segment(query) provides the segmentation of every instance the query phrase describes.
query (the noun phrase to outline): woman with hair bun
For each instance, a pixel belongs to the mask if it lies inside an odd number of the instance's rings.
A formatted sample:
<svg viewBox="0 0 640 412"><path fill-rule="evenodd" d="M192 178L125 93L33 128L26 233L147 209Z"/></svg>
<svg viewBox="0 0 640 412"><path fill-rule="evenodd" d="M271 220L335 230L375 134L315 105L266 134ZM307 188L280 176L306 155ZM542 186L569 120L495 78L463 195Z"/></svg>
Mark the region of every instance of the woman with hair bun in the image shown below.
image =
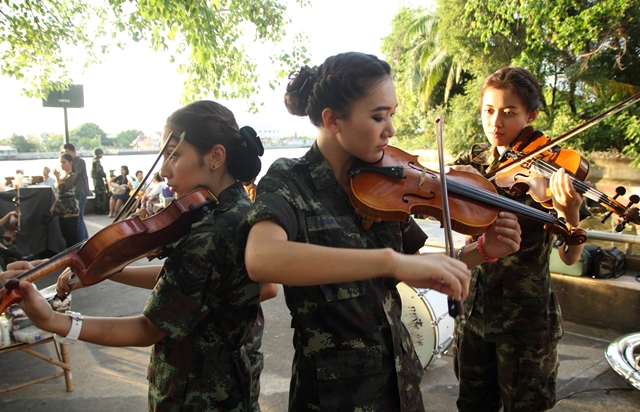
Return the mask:
<svg viewBox="0 0 640 412"><path fill-rule="evenodd" d="M310 150L301 159L279 159L258 184L256 201L240 231L248 234L245 260L249 274L254 281L283 283L287 303L293 318L295 352L289 398L289 411L420 411L424 408L419 386L422 370L408 333L401 321L401 300L395 285L401 280L415 287L435 289L462 300L468 295L469 268L484 261L476 243L461 249L457 260L440 254L418 254L427 237L415 221L375 223L366 231L349 200L349 171L355 162L375 163L381 159L394 132L392 118L398 104L388 64L372 55L352 52L330 57L318 67L303 66L291 79L285 95L285 104L291 114L308 117L318 129L318 137ZM517 251L520 240L520 232L515 215L502 212L495 223L485 234L483 252L490 257L500 257Z"/></svg>
<svg viewBox="0 0 640 412"><path fill-rule="evenodd" d="M206 188L217 200L211 211L192 223L189 233L170 247L163 265L131 266L112 276L111 280L153 290L141 315L123 318L106 318L71 316L52 311L50 306L28 282L20 282L20 291L24 297L22 307L36 326L64 337L69 341L78 340L109 346L153 346L148 372L149 388L149 410L160 411L223 411L246 411L251 409L251 368L248 357L242 347L249 338L260 308L260 285L249 278L244 265L244 243L237 238L236 229L250 208L251 202L241 182L249 181L257 176L261 168L262 143L251 127L238 128L233 114L225 107L215 102L199 101L179 109L168 118L162 139L166 145L161 173L176 196L181 197L198 188ZM3 283L30 268L29 262L19 262L0 276ZM57 288L60 295L70 292L69 278L71 273L67 270L59 278Z"/></svg>

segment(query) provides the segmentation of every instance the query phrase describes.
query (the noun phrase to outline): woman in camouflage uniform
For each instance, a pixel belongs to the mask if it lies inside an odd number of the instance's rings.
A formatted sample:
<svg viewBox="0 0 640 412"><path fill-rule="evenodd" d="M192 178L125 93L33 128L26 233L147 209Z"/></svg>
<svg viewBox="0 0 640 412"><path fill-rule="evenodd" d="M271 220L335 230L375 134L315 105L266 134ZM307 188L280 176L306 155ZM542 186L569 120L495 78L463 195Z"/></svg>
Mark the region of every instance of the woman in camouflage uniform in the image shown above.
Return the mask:
<svg viewBox="0 0 640 412"><path fill-rule="evenodd" d="M401 302L396 286L400 279L414 286L434 288L459 299L467 296L469 275L468 267L478 264L483 260L474 243L457 256L464 262L438 254L417 254L427 237L414 221L375 223L366 231L348 198L349 170L356 159L371 163L380 160L394 132L392 118L397 102L388 64L374 56L360 53L346 53L330 57L318 68L302 67L286 88L285 103L291 114L308 117L318 129L318 139L302 159L278 159L258 184L257 198L241 231L249 231L246 258L249 274L255 281L283 283L287 304L293 316L295 354L290 388L289 411L415 411L424 410L419 386L422 370L408 333L401 321ZM486 235L485 252L492 256L503 256L519 249L519 228L514 215L503 213Z"/></svg>
<svg viewBox="0 0 640 412"><path fill-rule="evenodd" d="M73 168L73 157L67 153L60 155L60 163L63 174L56 169L53 173L57 181L57 200L53 207L58 215L60 227L67 248L71 247L79 242L77 224L79 213L79 206L78 201L75 195L75 190L78 177Z"/></svg>
<svg viewBox="0 0 640 412"><path fill-rule="evenodd" d="M235 232L239 223L249 210L251 202L241 182L255 178L261 167L262 145L254 130L249 127L238 128L234 116L226 107L210 101L199 101L172 113L166 124L162 142L169 140L160 173L179 198L197 187L206 187L218 200L212 211L193 223L190 232L172 246L172 250L162 266L127 267L110 279L126 284L153 289L142 315L126 318L85 318L78 339L98 344L114 346L153 346L148 372L149 386L149 411L246 411L250 409L251 379L249 360L242 346L248 339L259 310L260 285L249 278L244 265L244 243L240 242ZM33 289L30 284L21 282L20 289L25 298L24 309L35 325L64 336L70 332L71 317L51 311L50 306ZM68 274L58 281L59 294L69 292ZM2 276L3 281L21 271L17 270Z"/></svg>
<svg viewBox="0 0 640 412"><path fill-rule="evenodd" d="M562 336L560 307L551 281L549 262L554 236L545 231L542 223L521 217L520 224L525 235L518 252L493 264L484 264L472 270L470 296L465 303L467 322L464 328L458 325L454 349L454 365L460 384L460 392L457 404L460 411L498 411L502 406L505 411L540 411L552 408L555 402L555 388L558 365L557 343ZM533 74L522 68L507 67L499 70L488 77L483 85L481 113L483 128L490 144L456 161L457 169L485 173L495 168L512 152L517 152L541 134L528 125L537 117L541 100L540 87ZM561 169L551 177L549 185L557 213L572 227L579 224L582 198L574 189L568 175ZM566 252L563 247L558 248L560 258L569 265L579 260L584 245L571 245ZM541 210L546 210L527 195L512 193L499 189L500 194Z"/></svg>

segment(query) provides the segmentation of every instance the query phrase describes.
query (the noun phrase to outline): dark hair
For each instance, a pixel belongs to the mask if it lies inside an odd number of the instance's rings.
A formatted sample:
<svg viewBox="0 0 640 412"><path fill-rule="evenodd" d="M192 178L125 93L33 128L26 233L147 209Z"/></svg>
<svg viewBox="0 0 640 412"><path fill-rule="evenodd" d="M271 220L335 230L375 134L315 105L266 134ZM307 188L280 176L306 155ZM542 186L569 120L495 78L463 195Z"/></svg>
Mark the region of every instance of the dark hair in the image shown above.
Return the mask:
<svg viewBox="0 0 640 412"><path fill-rule="evenodd" d="M157 182L161 182L165 180L164 179L160 174L159 172L155 172L153 175L153 180Z"/></svg>
<svg viewBox="0 0 640 412"><path fill-rule="evenodd" d="M485 80L481 90L481 100L487 89L507 90L517 95L522 101L526 108L527 113L531 113L540 107L542 97L540 85L535 77L527 69L516 67L506 67L500 69L489 76Z"/></svg>
<svg viewBox="0 0 640 412"><path fill-rule="evenodd" d="M71 163L72 167L72 171L76 172L73 164L73 158L70 154L66 153L62 153L59 157L60 159L64 159Z"/></svg>
<svg viewBox="0 0 640 412"><path fill-rule="evenodd" d="M237 181L248 181L254 179L261 170L261 162L259 157L263 155L264 149L260 139L254 129L248 126L239 128L232 112L224 106L216 102L204 100L192 103L174 112L167 120L167 125L174 133L176 137L185 132L184 140L196 148L197 152L202 156L207 153L217 144L224 146L226 151L226 163L227 170ZM200 163L204 164L201 156Z"/></svg>
<svg viewBox="0 0 640 412"><path fill-rule="evenodd" d="M100 148L95 148L93 151L93 155L96 156L101 155L99 154L103 154L103 150Z"/></svg>
<svg viewBox="0 0 640 412"><path fill-rule="evenodd" d="M145 174L144 173L142 170L138 170L138 172L137 170L135 174L137 175L139 173Z"/></svg>
<svg viewBox="0 0 640 412"><path fill-rule="evenodd" d="M76 151L76 149L74 145L70 143L66 143L62 146L64 151L64 149L67 149L71 151Z"/></svg>
<svg viewBox="0 0 640 412"><path fill-rule="evenodd" d="M325 108L330 108L337 113L338 118L348 118L354 102L366 96L369 91L379 82L390 74L390 68L389 64L373 55L356 52L348 52L329 57L319 67L302 66L299 71L289 75L290 80L285 93L285 105L291 114L304 117L309 116L311 123L318 127L323 126L322 113Z"/></svg>
<svg viewBox="0 0 640 412"><path fill-rule="evenodd" d="M122 164L121 169L124 169L125 170L125 174L128 175L129 175L130 171L129 173L129 169L128 166L124 165L123 166Z"/></svg>

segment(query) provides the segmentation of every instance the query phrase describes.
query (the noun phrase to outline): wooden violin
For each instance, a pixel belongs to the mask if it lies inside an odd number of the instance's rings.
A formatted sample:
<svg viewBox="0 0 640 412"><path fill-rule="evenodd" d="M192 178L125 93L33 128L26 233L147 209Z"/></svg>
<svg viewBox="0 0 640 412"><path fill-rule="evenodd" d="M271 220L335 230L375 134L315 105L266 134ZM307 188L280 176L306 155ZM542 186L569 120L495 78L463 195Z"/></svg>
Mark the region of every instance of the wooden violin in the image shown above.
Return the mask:
<svg viewBox="0 0 640 412"><path fill-rule="evenodd" d="M523 155L514 154L506 161L501 164L507 166L514 164L509 170L501 174L495 175L494 182L498 187L505 188L519 195L527 193L537 202L547 208L553 208L552 196L549 186L549 179L553 173L562 168L566 170L574 187L577 192L594 201L599 203L609 210L609 214L603 219L603 223L613 212L622 218L622 222L616 230L620 232L626 223L630 222L640 224L640 215L637 207L631 207L640 200L637 195L630 196L629 201L626 207L615 199L619 196L624 195L626 191L623 187L618 187L616 196L610 197L584 182L589 170L589 162L576 151L553 146L552 148L544 150L536 156L526 161L517 161ZM548 146L550 139L544 135L540 134L523 149L521 153L531 153Z"/></svg>
<svg viewBox="0 0 640 412"><path fill-rule="evenodd" d="M350 173L350 199L359 214L365 218L363 225L369 226L375 221L388 220L407 221L411 214L421 214L435 217L442 222L443 217L439 174L423 167L416 157L390 145L385 151L382 159L374 164L355 164ZM500 210L508 211L544 223L546 230L556 234L568 245L581 244L587 240L586 232L578 228L567 228L563 221L548 214L497 194L497 189L486 179L478 174L454 170L450 170L447 174L446 183L449 199L452 230L472 236L484 233L496 219Z"/></svg>
<svg viewBox="0 0 640 412"><path fill-rule="evenodd" d="M572 183L575 189L586 197L601 204L610 211L601 220L603 224L614 212L623 220L616 226L616 231L620 232L628 222L640 224L640 215L637 207L632 207L640 201L640 197L636 195L629 196L629 203L625 206L616 200L620 196L624 195L626 191L623 187L616 188L616 196L610 197L583 182L589 170L589 164L578 152L560 148L559 144L629 106L640 101L640 92L569 131L552 140L540 134L534 136L533 141L526 143L525 149L519 149L497 168L484 176L488 179L493 180L497 186L510 189L520 193L530 193L534 199L546 207L551 207L551 194L548 188L548 180L555 171L562 167L569 172Z"/></svg>
<svg viewBox="0 0 640 412"><path fill-rule="evenodd" d="M84 286L93 285L119 272L130 263L144 257L152 259L161 255L166 245L186 235L189 231L193 222L211 211L217 200L207 189L201 188L192 191L180 198L173 201L165 208L156 214L146 219L136 217L115 222L102 229L89 239L79 243L53 257L47 262L8 281L0 292L0 314L9 306L22 300L18 289L19 279L33 282L57 270L70 267Z"/></svg>

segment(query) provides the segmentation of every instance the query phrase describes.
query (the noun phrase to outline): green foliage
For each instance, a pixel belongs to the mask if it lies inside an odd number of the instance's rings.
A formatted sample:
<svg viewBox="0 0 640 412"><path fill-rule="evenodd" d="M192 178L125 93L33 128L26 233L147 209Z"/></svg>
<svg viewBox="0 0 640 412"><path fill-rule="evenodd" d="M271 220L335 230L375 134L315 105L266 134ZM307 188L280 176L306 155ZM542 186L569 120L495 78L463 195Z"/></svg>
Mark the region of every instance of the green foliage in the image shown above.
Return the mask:
<svg viewBox="0 0 640 412"><path fill-rule="evenodd" d="M634 0L606 0L595 2L588 0L533 2L486 0L439 0L437 36L440 48L444 49L477 80L466 84L464 92L474 96L469 100L457 96L446 106L449 131L454 130L457 137L446 146L455 153L459 147L464 147L462 136L473 136L472 140L476 140L481 129L478 117L477 100L482 79L499 68L511 65L525 67L537 77L542 87L544 98L541 114L533 125L553 139L597 115L640 89L640 4ZM635 135L639 112L634 107L616 115L577 135L562 145L584 151L610 150L634 153L640 150ZM443 98L437 104L445 103Z"/></svg>
<svg viewBox="0 0 640 412"><path fill-rule="evenodd" d="M114 47L124 47L126 37L135 42L146 41L155 51L164 50L171 52L170 61L178 64L178 70L186 75L184 95L187 101L209 94L225 99L249 97L257 90L258 69L256 65L245 53L242 43L249 41L275 45L282 40L288 22L285 17L285 6L278 0L138 0L99 0L92 2L77 0L20 1L13 2L0 0L0 73L26 81L28 95L40 97L71 82L75 71L80 70L99 62L101 57ZM275 58L281 65L281 71L294 60L297 65L307 50L298 44L291 52L278 51ZM309 0L296 0L301 5L307 5Z"/></svg>
<svg viewBox="0 0 640 412"><path fill-rule="evenodd" d="M106 140L106 134L97 124L91 123L85 123L70 131L70 143L73 143L76 147L76 149L82 149L91 150L95 147L100 146L100 142Z"/></svg>
<svg viewBox="0 0 640 412"><path fill-rule="evenodd" d="M131 144L140 134L145 135L142 131L134 129L123 131L118 134L112 145L116 148L131 148Z"/></svg>
<svg viewBox="0 0 640 412"><path fill-rule="evenodd" d="M44 151L49 152L59 152L61 147L64 143L64 135L52 133L42 137L42 147Z"/></svg>
<svg viewBox="0 0 640 412"><path fill-rule="evenodd" d="M14 148L18 150L18 152L36 152L38 148L38 145L32 142L29 142L25 137L21 135L13 134L10 140L10 145Z"/></svg>

